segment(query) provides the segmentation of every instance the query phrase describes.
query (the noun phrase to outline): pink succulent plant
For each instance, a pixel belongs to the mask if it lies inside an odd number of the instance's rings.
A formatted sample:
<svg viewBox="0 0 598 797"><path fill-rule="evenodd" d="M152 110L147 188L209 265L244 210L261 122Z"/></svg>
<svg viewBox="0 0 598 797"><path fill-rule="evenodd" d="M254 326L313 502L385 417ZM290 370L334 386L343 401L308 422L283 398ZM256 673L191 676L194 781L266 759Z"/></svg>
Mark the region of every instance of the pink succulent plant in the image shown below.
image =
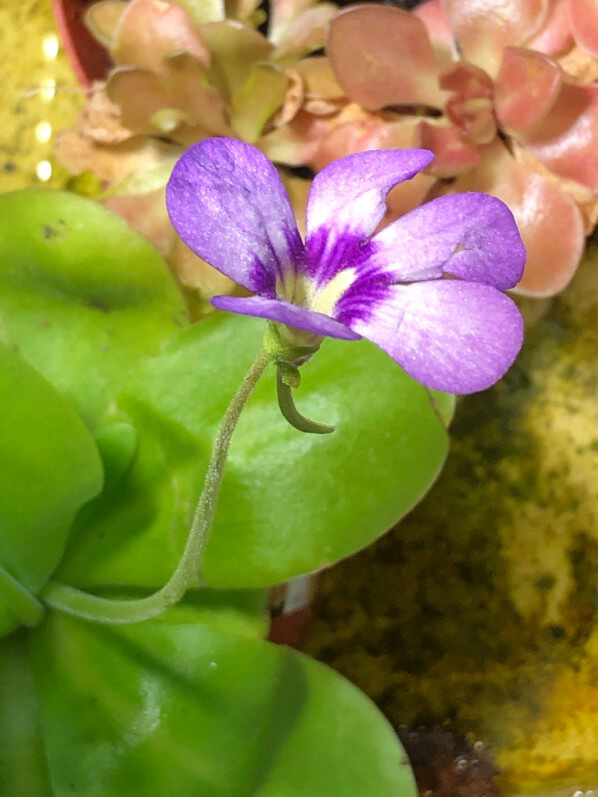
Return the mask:
<svg viewBox="0 0 598 797"><path fill-rule="evenodd" d="M175 161L190 144L215 135L233 136L255 144L265 131L289 120L303 101L302 82L289 66L313 49L323 46L327 23L337 10L334 4L312 0L273 0L267 38L254 28L261 21L255 0L208 0L204 2L157 0L102 0L89 8L85 21L98 40L107 48L114 63L105 83L96 84L80 117L78 128L64 134L57 145L57 156L72 173L91 171L110 188L102 201L150 239L168 260L184 285L200 290L205 297L233 289L233 284L190 252L177 237L167 216L164 198L165 186Z"/></svg>
<svg viewBox="0 0 598 797"><path fill-rule="evenodd" d="M348 150L385 146L420 146L433 150L436 158L427 170L428 183L410 187L411 195L401 197L398 204L402 212L410 202L421 202L425 193L441 194L468 190L489 192L506 202L514 214L528 250L528 261L518 291L539 297L556 294L569 282L580 260L586 235L595 227L598 216L598 84L598 13L596 3L588 0L468 0L430 0L410 13L390 6L360 5L343 11L331 22L327 47L329 63L346 96L366 114L362 119L329 123L310 158L315 163L347 154Z"/></svg>

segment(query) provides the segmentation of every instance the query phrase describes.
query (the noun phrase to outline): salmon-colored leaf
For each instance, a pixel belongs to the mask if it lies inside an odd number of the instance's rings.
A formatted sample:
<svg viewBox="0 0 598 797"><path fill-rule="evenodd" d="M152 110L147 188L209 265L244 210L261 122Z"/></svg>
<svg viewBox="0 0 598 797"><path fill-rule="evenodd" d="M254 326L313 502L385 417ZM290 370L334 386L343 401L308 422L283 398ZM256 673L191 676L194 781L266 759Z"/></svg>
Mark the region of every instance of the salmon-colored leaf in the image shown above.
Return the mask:
<svg viewBox="0 0 598 797"><path fill-rule="evenodd" d="M388 6L360 5L344 10L331 22L326 52L339 82L350 98L368 110L376 110L386 106L421 104L442 108L444 96L438 85L438 65L424 23L409 12Z"/></svg>
<svg viewBox="0 0 598 797"><path fill-rule="evenodd" d="M507 47L504 51L501 66L496 80L495 91L495 111L500 125L506 129L521 132L542 120L554 105L562 85L562 71L556 63L541 53L517 47Z"/></svg>

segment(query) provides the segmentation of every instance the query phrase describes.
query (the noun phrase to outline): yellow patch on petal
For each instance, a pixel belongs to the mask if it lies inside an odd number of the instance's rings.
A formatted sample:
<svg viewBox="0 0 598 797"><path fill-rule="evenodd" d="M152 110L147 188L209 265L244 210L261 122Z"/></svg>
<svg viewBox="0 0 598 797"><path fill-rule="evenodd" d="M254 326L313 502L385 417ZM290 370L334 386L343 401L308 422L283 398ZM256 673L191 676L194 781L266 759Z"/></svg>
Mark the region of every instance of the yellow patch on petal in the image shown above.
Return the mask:
<svg viewBox="0 0 598 797"><path fill-rule="evenodd" d="M312 309L318 312L331 316L333 315L333 311L339 299L355 281L357 273L354 268L347 268L340 272L320 290L313 296Z"/></svg>

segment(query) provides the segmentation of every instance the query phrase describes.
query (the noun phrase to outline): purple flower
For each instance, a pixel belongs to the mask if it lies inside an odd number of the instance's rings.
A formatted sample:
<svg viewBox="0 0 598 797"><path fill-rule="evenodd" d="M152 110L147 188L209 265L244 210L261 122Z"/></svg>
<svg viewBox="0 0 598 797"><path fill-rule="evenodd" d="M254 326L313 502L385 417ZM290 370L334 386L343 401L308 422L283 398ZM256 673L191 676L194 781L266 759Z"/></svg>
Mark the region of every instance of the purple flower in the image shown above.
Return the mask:
<svg viewBox="0 0 598 797"><path fill-rule="evenodd" d="M256 295L249 297L214 296L212 304L223 310L263 317L311 335L356 340L363 336L378 345L411 375L428 387L461 394L485 389L499 379L511 365L522 344L523 326L518 308L503 292L521 279L526 253L511 212L501 200L478 192L442 196L419 207L375 233L386 211L385 196L394 185L411 178L430 163L434 156L427 149L367 151L337 160L316 175L309 193L306 217L306 243L302 242L287 194L275 167L258 149L235 139L212 138L193 145L177 162L168 185L166 197L170 218L179 235L195 253Z"/></svg>

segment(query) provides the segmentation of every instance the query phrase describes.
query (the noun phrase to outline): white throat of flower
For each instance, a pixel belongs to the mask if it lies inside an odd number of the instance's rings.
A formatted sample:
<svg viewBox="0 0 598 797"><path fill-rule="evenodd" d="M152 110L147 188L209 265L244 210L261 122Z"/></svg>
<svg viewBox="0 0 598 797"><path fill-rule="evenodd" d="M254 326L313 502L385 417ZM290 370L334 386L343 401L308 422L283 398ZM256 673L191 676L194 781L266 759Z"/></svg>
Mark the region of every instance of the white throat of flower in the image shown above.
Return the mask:
<svg viewBox="0 0 598 797"><path fill-rule="evenodd" d="M333 317L335 308L338 301L354 282L357 276L356 268L345 268L333 277L330 281L319 287L316 282L303 274L292 272L287 273L284 280L277 281L276 288L276 293L279 298L301 307Z"/></svg>

